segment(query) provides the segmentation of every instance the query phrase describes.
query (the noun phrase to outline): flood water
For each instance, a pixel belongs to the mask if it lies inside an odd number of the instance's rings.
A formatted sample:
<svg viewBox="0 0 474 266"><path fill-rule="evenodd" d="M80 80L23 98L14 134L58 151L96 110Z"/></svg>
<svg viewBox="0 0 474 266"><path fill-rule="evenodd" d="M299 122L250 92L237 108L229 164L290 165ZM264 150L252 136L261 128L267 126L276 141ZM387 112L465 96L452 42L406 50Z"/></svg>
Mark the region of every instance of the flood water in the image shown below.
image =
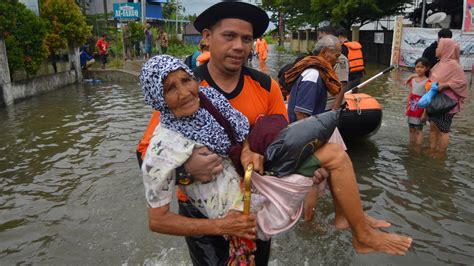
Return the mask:
<svg viewBox="0 0 474 266"><path fill-rule="evenodd" d="M142 182L135 155L135 148L147 124L151 111L143 102L138 84L103 84L99 85L76 85L23 101L9 108L0 108L0 265L20 264L145 265L162 265L191 264L183 238L156 234L148 230L146 207ZM461 113L454 118L449 149L445 160L434 159L409 147L406 119L403 114L408 89L400 84L410 73L401 71L394 71L370 85L362 91L377 98L383 108L383 123L377 134L364 141L350 144L349 151L356 172L364 208L372 216L390 221L392 225L387 231L413 236L413 248L403 258L379 254L358 255L354 252L349 231L338 231L331 225L334 217L331 198L327 195L320 199L315 220L319 227L309 228L300 224L290 231L273 238L270 262L274 265L348 265L425 265L472 264L474 260L474 131L474 102L468 99ZM267 62L269 73L274 76L281 65L293 60L294 56L284 53L278 54L272 51ZM369 65L368 75L375 74L385 66ZM429 130L425 129L425 147Z"/></svg>

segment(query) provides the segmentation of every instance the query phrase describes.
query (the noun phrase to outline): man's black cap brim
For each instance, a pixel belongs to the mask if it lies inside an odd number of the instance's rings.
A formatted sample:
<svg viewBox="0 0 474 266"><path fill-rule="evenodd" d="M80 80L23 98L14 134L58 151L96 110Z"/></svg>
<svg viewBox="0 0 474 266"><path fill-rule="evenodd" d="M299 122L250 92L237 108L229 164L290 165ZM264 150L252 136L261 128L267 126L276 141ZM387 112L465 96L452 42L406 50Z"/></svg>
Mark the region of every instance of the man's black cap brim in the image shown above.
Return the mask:
<svg viewBox="0 0 474 266"><path fill-rule="evenodd" d="M249 22L253 27L253 37L256 38L262 35L268 27L269 23L269 18L265 11L254 5L248 3L228 1L224 1L216 4L203 11L196 19L193 26L200 32L207 28L211 27L219 21L226 18L234 18L243 20Z"/></svg>

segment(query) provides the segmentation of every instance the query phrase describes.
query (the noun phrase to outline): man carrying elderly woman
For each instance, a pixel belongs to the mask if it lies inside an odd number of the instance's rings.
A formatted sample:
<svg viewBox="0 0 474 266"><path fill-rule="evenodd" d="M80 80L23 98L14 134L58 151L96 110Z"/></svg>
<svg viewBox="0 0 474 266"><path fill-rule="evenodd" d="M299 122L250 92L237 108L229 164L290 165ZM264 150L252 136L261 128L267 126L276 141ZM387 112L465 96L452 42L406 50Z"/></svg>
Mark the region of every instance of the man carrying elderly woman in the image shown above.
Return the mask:
<svg viewBox="0 0 474 266"><path fill-rule="evenodd" d="M279 115L287 120L286 110L278 84L265 74L244 66L254 38L262 34L268 26L268 15L258 7L243 2L220 2L207 9L195 20L195 26L203 35L209 45L211 56L210 61L194 70L194 75L201 79L199 84L186 66L174 60L161 57L153 58L146 63L141 74L141 81L146 101L155 111L138 151L139 159L144 159L142 166L148 206L149 226L152 231L185 237L193 264L198 265L223 265L229 261L229 241L225 236L257 239L257 218L254 214L244 215L240 212L239 191L236 186L240 177L235 172L235 167L245 167L252 162L256 172L263 174L264 155L254 152L246 139L249 126L254 126L258 117L268 115ZM348 156L338 144L325 144L312 155L331 175L329 182L332 189L335 203L342 210L340 220L345 222L345 228L352 229L354 249L360 253L376 252L403 255L411 244L411 238L382 232L370 226L384 221L366 218L363 211L352 165ZM256 239L255 261L256 265L267 265L272 241ZM227 156L230 145L229 135L233 135L242 145L240 165L231 164ZM178 184L179 215L169 210L175 184ZM180 140L174 148L163 142L169 136ZM226 127L217 127L216 117L222 117L229 122ZM214 107L203 108L203 103L210 101ZM169 154L169 161L163 162L163 154ZM163 125L157 126L162 112ZM199 92L206 96L202 99ZM224 177L225 182L218 177ZM221 202L217 205L211 202ZM234 130L232 134L226 132Z"/></svg>

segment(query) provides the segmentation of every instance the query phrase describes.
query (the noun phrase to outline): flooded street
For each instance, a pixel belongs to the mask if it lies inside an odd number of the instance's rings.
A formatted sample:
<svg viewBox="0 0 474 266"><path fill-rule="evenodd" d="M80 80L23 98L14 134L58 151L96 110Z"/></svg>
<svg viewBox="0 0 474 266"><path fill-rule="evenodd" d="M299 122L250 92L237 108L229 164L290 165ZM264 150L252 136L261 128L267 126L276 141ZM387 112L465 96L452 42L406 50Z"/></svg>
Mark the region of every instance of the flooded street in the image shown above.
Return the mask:
<svg viewBox="0 0 474 266"><path fill-rule="evenodd" d="M191 264L184 238L161 235L149 231L143 185L135 154L135 150L151 114L151 109L144 105L139 84L115 84L81 85L69 87L20 102L11 107L0 110L0 265L23 264L63 265L67 264L96 265L162 265ZM351 143L349 151L356 172L365 211L375 217L387 220L393 224L387 231L412 236L414 240L412 247L404 258L378 254L359 255L352 249L350 231L337 231L332 225L334 214L330 194L320 199L315 222L321 226L309 228L300 224L288 232L273 238L270 262L274 265L415 265L473 264L474 256L474 106L472 90L460 114L454 118L449 149L445 160L435 159L408 147L408 127L404 113L408 89L402 84L410 72L395 70L371 84L362 91L375 97L383 107L383 121L379 132L363 142ZM268 71L274 78L280 67L294 59L294 55L273 52L273 45L267 61ZM386 68L379 65L369 65L368 77ZM426 148L428 128L424 127ZM253 64L257 67L259 62L254 58Z"/></svg>

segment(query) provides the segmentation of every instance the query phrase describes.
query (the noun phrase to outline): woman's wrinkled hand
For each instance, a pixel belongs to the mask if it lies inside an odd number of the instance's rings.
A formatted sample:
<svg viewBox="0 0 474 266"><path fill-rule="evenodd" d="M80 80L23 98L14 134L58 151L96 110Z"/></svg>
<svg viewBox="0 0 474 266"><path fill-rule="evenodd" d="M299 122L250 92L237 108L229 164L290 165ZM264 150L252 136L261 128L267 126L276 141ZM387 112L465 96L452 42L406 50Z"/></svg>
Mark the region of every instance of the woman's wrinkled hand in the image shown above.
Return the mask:
<svg viewBox="0 0 474 266"><path fill-rule="evenodd" d="M195 180L203 182L208 182L212 180L214 175L216 175L223 171L222 158L216 154L212 152L206 147L201 147L193 150L192 154L189 158L184 164L185 171L192 175Z"/></svg>
<svg viewBox="0 0 474 266"><path fill-rule="evenodd" d="M257 153L251 151L250 148L249 144L246 142L244 142L241 155L241 163L244 169L246 169L249 164L253 162L253 167L254 171L260 174L264 174L264 166L263 168L264 160L264 156L261 155Z"/></svg>
<svg viewBox="0 0 474 266"><path fill-rule="evenodd" d="M239 212L229 212L229 214L223 218L218 219L218 225L220 229L221 235L229 235L233 236L246 238L252 240L256 240L256 218L254 214L248 215L244 215Z"/></svg>

